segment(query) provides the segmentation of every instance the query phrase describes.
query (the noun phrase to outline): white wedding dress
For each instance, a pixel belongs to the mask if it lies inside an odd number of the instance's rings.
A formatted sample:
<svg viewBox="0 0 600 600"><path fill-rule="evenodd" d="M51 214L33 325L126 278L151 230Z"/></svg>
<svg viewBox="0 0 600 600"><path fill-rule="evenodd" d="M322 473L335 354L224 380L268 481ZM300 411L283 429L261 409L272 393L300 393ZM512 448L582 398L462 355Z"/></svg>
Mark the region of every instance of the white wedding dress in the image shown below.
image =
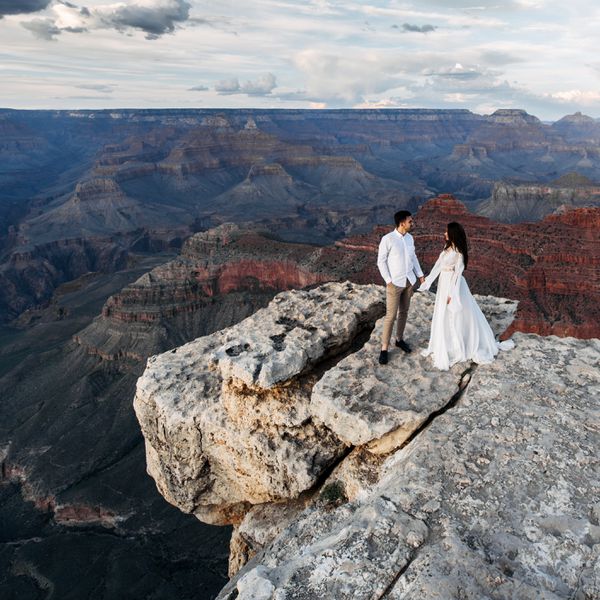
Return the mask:
<svg viewBox="0 0 600 600"><path fill-rule="evenodd" d="M434 366L441 370L447 370L457 362L470 361L480 364L491 363L500 349L507 350L515 346L511 340L504 342L497 342L489 324L472 295L462 274L464 270L464 261L461 253L452 248L448 248L441 253L431 272L420 287L419 291L427 291L439 275L439 279L428 347L420 353L424 356L432 355ZM452 300L447 303L448 296Z"/></svg>

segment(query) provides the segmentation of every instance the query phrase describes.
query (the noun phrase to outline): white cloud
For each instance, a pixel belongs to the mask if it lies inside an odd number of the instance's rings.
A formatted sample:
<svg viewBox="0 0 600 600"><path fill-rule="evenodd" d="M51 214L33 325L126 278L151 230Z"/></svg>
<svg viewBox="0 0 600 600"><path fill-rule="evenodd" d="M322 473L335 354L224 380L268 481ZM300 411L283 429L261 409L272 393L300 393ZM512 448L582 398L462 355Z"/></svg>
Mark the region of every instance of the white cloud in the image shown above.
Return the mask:
<svg viewBox="0 0 600 600"><path fill-rule="evenodd" d="M240 89L240 86L238 78L232 78L230 79L222 80L218 81L215 85L215 91L221 94L230 94L239 93Z"/></svg>
<svg viewBox="0 0 600 600"><path fill-rule="evenodd" d="M272 73L268 73L253 80L248 80L240 85L238 77L218 81L215 85L215 91L221 94L227 95L234 94L245 94L249 96L264 96L269 95L276 86L276 78Z"/></svg>
<svg viewBox="0 0 600 600"><path fill-rule="evenodd" d="M556 92L550 94L551 97L562 102L568 103L572 103L580 105L587 105L591 106L600 104L600 92L596 91L574 89L566 91Z"/></svg>
<svg viewBox="0 0 600 600"><path fill-rule="evenodd" d="M453 2L442 0L372 0L368 2L333 0L249 0L243 3L210 3L205 0L52 0L0 0L0 9L10 7L0 22L2 85L0 89L0 106L71 108L73 96L85 89L101 91L95 98L77 98L78 107L141 106L308 107L312 104L331 107L404 106L485 108L515 106L524 108L546 120L581 109L600 117L600 64L595 60L600 9L589 0L579 0L567 5L556 0L532 0Z"/></svg>

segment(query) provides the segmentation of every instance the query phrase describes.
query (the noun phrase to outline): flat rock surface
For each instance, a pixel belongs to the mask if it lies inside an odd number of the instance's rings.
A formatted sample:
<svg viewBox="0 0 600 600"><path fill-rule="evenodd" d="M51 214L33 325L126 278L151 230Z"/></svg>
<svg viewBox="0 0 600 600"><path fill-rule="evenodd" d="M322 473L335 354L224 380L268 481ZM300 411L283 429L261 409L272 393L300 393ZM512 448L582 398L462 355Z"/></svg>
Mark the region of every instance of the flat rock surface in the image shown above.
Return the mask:
<svg viewBox="0 0 600 600"><path fill-rule="evenodd" d="M378 322L370 339L359 351L346 357L326 373L315 386L312 393L310 411L341 439L349 445L360 445L373 442L371 449L376 452L388 452L399 446L434 412L444 407L458 390L462 372L469 367L471 363L459 363L447 372L434 369L429 361L420 356L420 350L427 346L435 298L432 292L414 294L404 338L413 346L413 353L407 354L393 346L394 330L388 365L379 365L378 360L384 319ZM517 302L486 296L477 296L477 300L496 334L503 332L513 318Z"/></svg>
<svg viewBox="0 0 600 600"><path fill-rule="evenodd" d="M274 542L248 564L219 596L225 600L236 587L238 600L326 598L460 599L594 599L600 597L600 504L600 466L598 456L600 444L600 341L516 334L516 349L499 355L493 364L476 367L470 383L456 405L437 416L404 447L391 455L379 470L377 484L366 488L351 501L313 503Z"/></svg>

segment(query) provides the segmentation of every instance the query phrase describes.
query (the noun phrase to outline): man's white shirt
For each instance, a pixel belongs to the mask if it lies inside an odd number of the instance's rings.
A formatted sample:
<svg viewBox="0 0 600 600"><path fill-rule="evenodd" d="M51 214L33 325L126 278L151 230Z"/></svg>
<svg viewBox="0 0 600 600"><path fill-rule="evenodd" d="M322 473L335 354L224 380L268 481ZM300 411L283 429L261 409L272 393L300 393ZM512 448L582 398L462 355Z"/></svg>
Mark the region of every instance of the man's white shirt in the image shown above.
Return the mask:
<svg viewBox="0 0 600 600"><path fill-rule="evenodd" d="M406 287L408 279L411 285L415 283L417 277L422 277L423 273L415 253L414 241L409 232L403 235L395 229L386 235L380 241L377 264L380 272L386 284L391 283L399 287Z"/></svg>

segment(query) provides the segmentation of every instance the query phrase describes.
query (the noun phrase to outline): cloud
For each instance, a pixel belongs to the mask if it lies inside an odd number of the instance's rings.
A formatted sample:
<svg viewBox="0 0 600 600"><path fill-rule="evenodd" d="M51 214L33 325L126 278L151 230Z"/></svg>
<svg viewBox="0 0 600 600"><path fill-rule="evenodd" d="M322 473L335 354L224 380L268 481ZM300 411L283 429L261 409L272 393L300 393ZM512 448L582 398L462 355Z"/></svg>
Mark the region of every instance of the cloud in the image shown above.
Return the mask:
<svg viewBox="0 0 600 600"><path fill-rule="evenodd" d="M0 0L0 19L5 15L21 14L37 12L43 10L50 4L51 0Z"/></svg>
<svg viewBox="0 0 600 600"><path fill-rule="evenodd" d="M507 52L495 50L483 50L480 55L483 62L494 66L505 66L511 64L526 62L525 59L514 54Z"/></svg>
<svg viewBox="0 0 600 600"><path fill-rule="evenodd" d="M78 89L91 90L99 92L109 93L113 93L115 86L111 85L99 84L82 84L76 86Z"/></svg>
<svg viewBox="0 0 600 600"><path fill-rule="evenodd" d="M203 85L199 85L188 89L188 91L208 91L209 89L207 86Z"/></svg>
<svg viewBox="0 0 600 600"><path fill-rule="evenodd" d="M21 23L22 27L30 31L36 38L49 41L55 40L57 36L61 34L62 30L56 26L54 22L50 19L33 19L33 20Z"/></svg>
<svg viewBox="0 0 600 600"><path fill-rule="evenodd" d="M188 20L191 4L185 0L140 0L127 5L107 5L93 10L92 14L97 16L107 27L113 27L120 31L130 28L137 29L145 32L147 39L155 39L166 33L172 33L178 23Z"/></svg>
<svg viewBox="0 0 600 600"><path fill-rule="evenodd" d="M276 86L276 78L272 73L268 73L253 81L247 81L240 85L239 81L237 77L219 81L215 86L215 91L222 95L241 94L245 94L251 96L264 96L269 95Z"/></svg>
<svg viewBox="0 0 600 600"><path fill-rule="evenodd" d="M125 4L105 4L96 6L92 8L78 6L70 2L65 1L57 2L51 7L55 17L54 21L49 19L43 24L38 21L31 21L22 25L35 35L44 39L52 39L63 32L78 33L95 29L114 29L122 33L132 29L145 32L147 39L156 39L165 34L173 32L178 24L189 20L190 3L185 0L138 0Z"/></svg>
<svg viewBox="0 0 600 600"><path fill-rule="evenodd" d="M550 97L561 102L570 103L574 103L580 105L592 105L600 103L600 92L594 91L576 89L566 91L551 93Z"/></svg>
<svg viewBox="0 0 600 600"><path fill-rule="evenodd" d="M241 92L254 96L260 96L269 95L276 86L276 79L274 75L270 73L265 74L254 81L247 81L240 86Z"/></svg>
<svg viewBox="0 0 600 600"><path fill-rule="evenodd" d="M426 34L426 33L435 31L436 27L432 25L428 24L421 26L411 24L407 23L403 23L402 27L403 31L408 32L414 32Z"/></svg>
<svg viewBox="0 0 600 600"><path fill-rule="evenodd" d="M303 74L306 84L305 99L318 102L325 101L328 105L351 106L363 102L366 96L380 93L402 84L399 74L410 61L409 56L399 59L396 55L377 51L359 53L351 52L342 55L310 49L299 52L293 58L294 66ZM289 99L301 99L297 93Z"/></svg>
<svg viewBox="0 0 600 600"><path fill-rule="evenodd" d="M474 67L465 68L461 63L456 63L454 67L447 68L443 68L436 70L425 70L424 75L431 77L455 80L473 80L489 75L493 75L493 73L484 71Z"/></svg>
<svg viewBox="0 0 600 600"><path fill-rule="evenodd" d="M351 108L358 109L374 109L397 108L401 108L407 105L406 104L405 100L395 98L381 98L383 99L373 101L367 100L355 105Z"/></svg>
<svg viewBox="0 0 600 600"><path fill-rule="evenodd" d="M223 80L219 81L214 87L215 91L221 94L232 94L239 93L240 87L239 80L236 78L230 78L232 79Z"/></svg>

